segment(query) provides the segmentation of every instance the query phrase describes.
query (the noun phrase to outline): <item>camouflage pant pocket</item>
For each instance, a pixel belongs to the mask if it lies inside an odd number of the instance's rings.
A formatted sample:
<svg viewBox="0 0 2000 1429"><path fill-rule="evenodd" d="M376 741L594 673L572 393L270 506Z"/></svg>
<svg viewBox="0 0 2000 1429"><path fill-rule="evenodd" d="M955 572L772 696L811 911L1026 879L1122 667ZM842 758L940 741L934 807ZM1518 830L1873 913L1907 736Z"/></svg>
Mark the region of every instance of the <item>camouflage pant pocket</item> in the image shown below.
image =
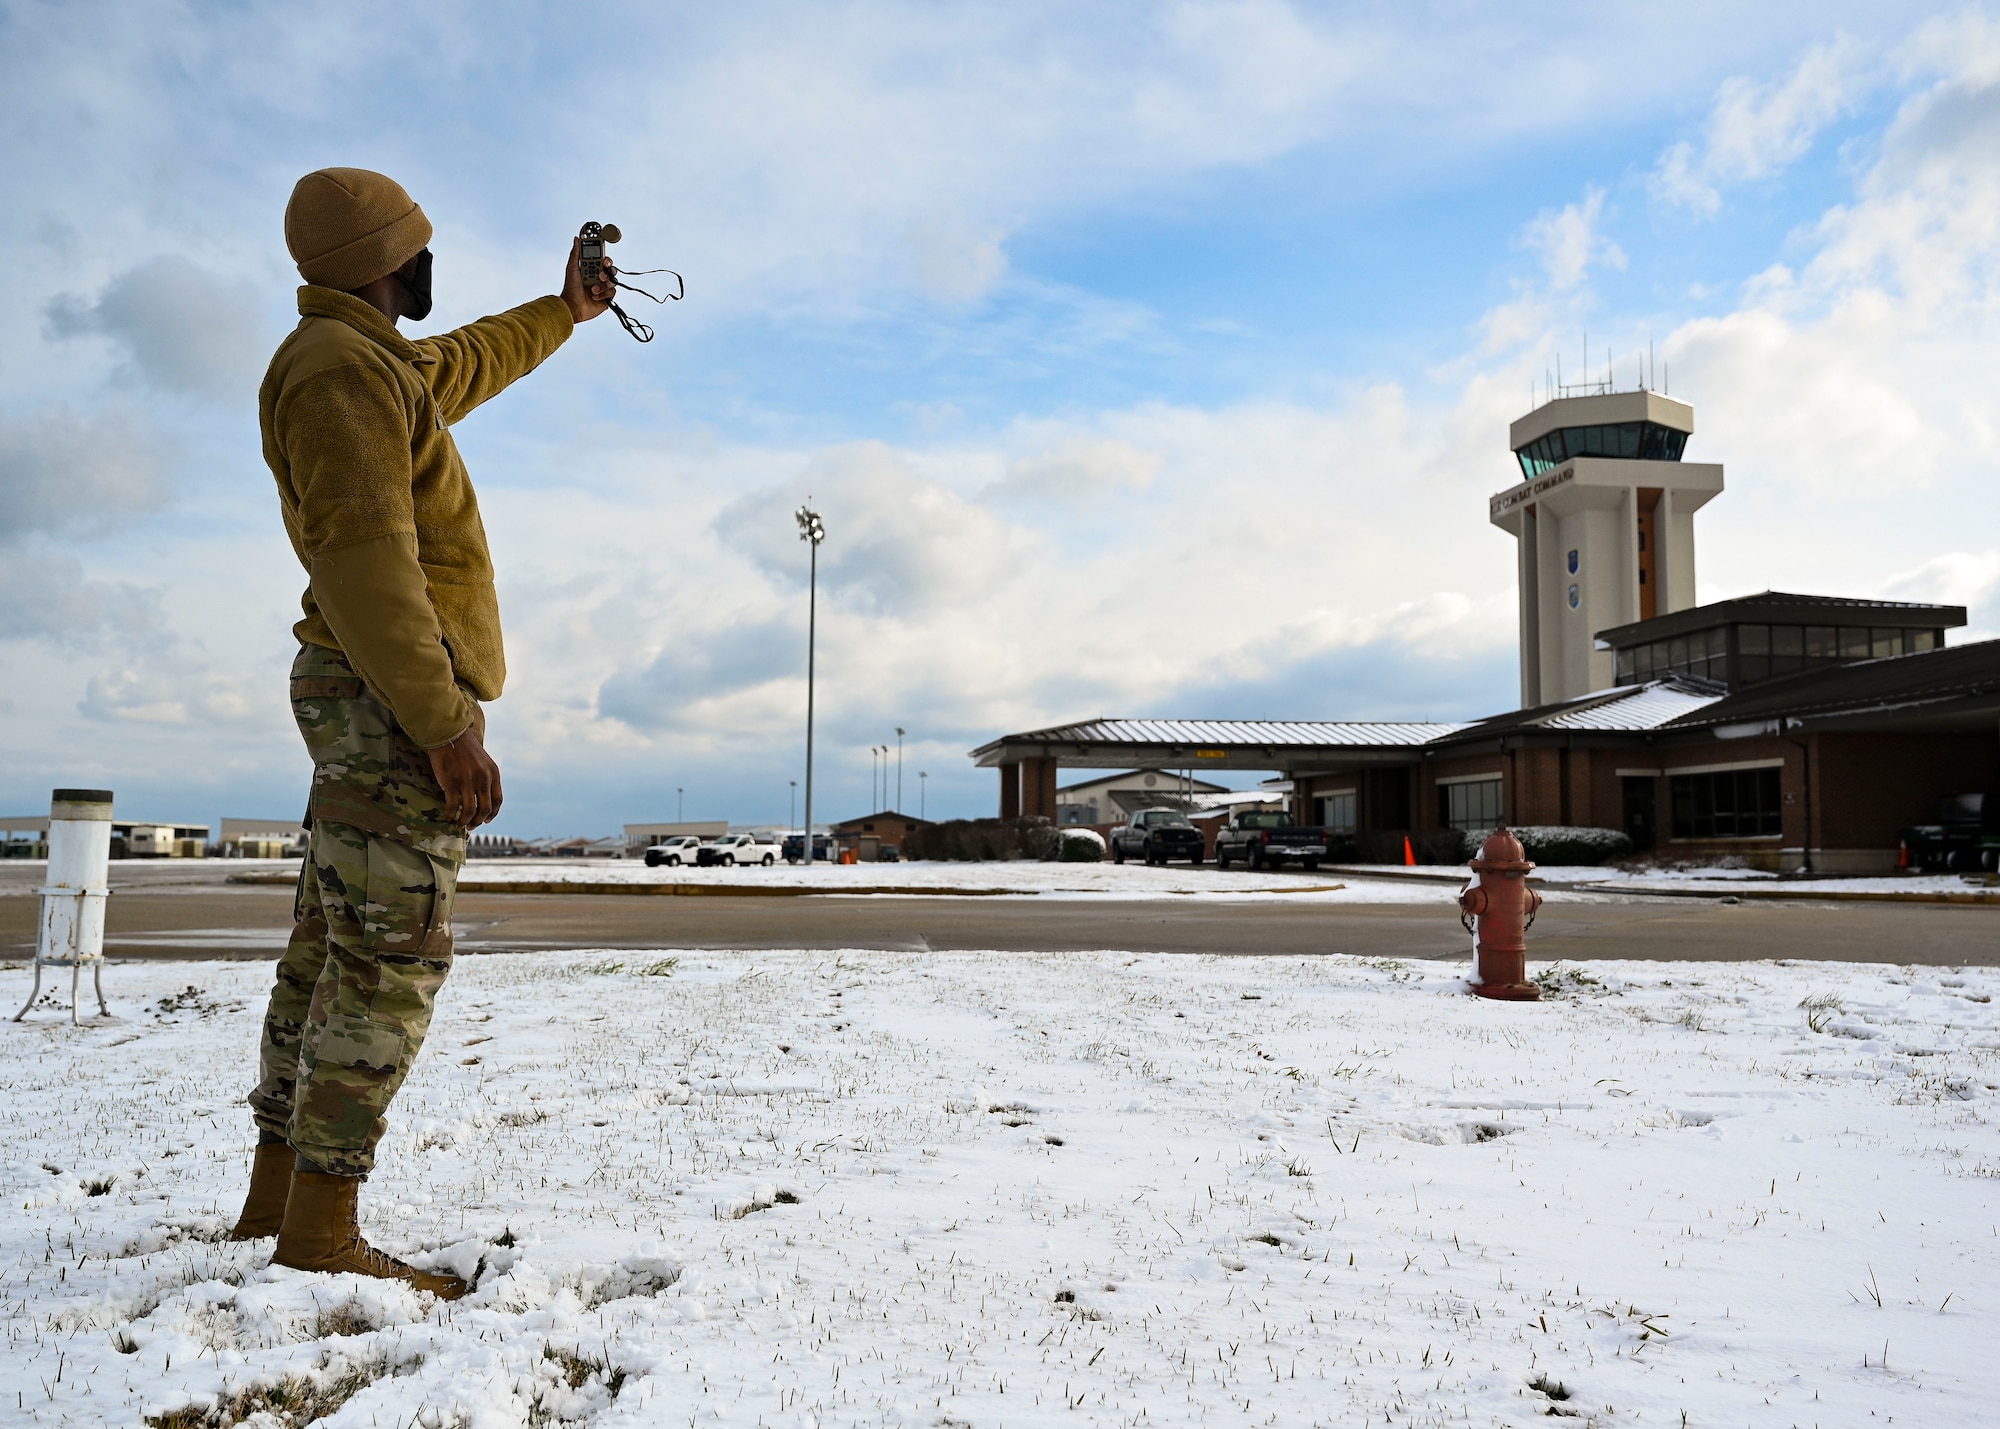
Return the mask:
<svg viewBox="0 0 2000 1429"><path fill-rule="evenodd" d="M408 845L372 836L367 845L367 895L357 910L363 919L361 946L366 952L433 955L440 942L449 950L449 925L456 884L456 867Z"/></svg>
<svg viewBox="0 0 2000 1429"><path fill-rule="evenodd" d="M330 1013L317 1041L315 1061L350 1068L386 1072L395 1070L402 1061L408 1039L404 1030L361 1016Z"/></svg>

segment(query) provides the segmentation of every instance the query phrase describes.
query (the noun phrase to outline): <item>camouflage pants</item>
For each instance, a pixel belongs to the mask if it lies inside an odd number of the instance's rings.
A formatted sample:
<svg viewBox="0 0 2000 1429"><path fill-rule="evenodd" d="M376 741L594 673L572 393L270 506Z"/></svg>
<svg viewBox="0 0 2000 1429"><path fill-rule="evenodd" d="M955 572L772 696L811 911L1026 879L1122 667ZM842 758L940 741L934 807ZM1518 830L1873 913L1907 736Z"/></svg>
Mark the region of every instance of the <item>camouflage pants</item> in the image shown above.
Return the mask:
<svg viewBox="0 0 2000 1429"><path fill-rule="evenodd" d="M315 762L312 835L295 902L295 927L277 974L264 1024L258 1084L248 1099L260 1130L284 1137L308 1160L339 1174L367 1175L386 1125L385 1113L420 1050L453 955L449 921L464 836L443 819L442 800L425 756L335 651L306 647L293 670L293 710Z"/></svg>

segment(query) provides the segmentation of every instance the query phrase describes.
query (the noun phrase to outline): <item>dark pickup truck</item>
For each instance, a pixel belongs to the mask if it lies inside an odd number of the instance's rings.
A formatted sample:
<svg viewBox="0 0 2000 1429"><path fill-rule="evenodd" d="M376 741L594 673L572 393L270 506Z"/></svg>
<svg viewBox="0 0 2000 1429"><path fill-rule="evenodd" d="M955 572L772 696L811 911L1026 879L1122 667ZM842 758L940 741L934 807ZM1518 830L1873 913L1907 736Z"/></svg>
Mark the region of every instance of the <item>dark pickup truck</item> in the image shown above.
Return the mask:
<svg viewBox="0 0 2000 1429"><path fill-rule="evenodd" d="M1225 868L1240 858L1253 870L1284 861L1297 861L1309 870L1316 869L1328 850L1324 828L1295 826L1289 813L1264 810L1245 810L1232 813L1227 823L1218 832L1215 852L1217 866Z"/></svg>
<svg viewBox="0 0 2000 1429"><path fill-rule="evenodd" d="M789 863L797 864L805 860L805 836L801 833L784 835L780 847L781 856ZM820 861L832 861L833 840L831 835L814 835L814 858Z"/></svg>
<svg viewBox="0 0 2000 1429"><path fill-rule="evenodd" d="M1153 809L1136 812L1127 824L1113 830L1109 838L1113 862L1123 863L1127 857L1139 857L1149 864L1163 864L1171 860L1184 859L1196 864L1204 862L1205 837L1180 811Z"/></svg>
<svg viewBox="0 0 2000 1429"><path fill-rule="evenodd" d="M1939 801L1936 823L1908 827L1901 832L1901 865L1930 871L1971 872L2000 868L2000 797L1987 792L1949 796Z"/></svg>

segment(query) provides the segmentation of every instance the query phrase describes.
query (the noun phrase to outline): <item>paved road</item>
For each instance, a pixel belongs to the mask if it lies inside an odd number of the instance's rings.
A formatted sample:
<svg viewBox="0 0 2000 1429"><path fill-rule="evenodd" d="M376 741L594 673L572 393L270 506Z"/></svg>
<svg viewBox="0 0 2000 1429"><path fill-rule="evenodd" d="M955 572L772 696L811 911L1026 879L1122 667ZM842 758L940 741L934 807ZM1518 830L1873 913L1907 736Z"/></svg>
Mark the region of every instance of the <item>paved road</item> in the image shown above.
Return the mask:
<svg viewBox="0 0 2000 1429"><path fill-rule="evenodd" d="M1305 906L1278 900L1251 902L1010 898L838 899L466 894L459 900L456 927L462 952L496 952L554 948L710 948L1092 950L1240 954L1350 954L1418 958L1464 957L1467 941L1448 906L1400 903ZM1737 960L1791 958L1946 965L2000 965L2000 909L1944 905L1744 903L1553 893L1530 936L1531 957L1579 960L1614 958ZM113 956L271 958L283 947L292 897L286 889L226 884L227 865L116 864L107 917L107 952ZM39 869L0 866L0 958L24 958L32 951Z"/></svg>

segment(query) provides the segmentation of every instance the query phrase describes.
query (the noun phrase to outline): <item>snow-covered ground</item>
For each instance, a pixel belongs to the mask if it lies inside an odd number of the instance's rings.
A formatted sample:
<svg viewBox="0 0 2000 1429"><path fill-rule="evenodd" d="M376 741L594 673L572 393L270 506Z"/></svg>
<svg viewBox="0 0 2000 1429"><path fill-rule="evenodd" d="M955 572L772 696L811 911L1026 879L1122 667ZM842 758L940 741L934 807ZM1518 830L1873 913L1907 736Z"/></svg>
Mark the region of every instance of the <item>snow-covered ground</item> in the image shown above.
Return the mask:
<svg viewBox="0 0 2000 1429"><path fill-rule="evenodd" d="M1222 870L1209 866L1046 862L1031 860L980 862L929 862L805 866L780 863L772 867L648 868L638 861L549 862L519 858L469 861L460 882L483 887L522 883L678 883L708 886L805 888L828 894L884 890L1027 894L1055 897L1115 896L1121 898L1278 896L1339 901L1415 901L1449 903L1450 895L1371 879L1363 889L1350 882L1351 876L1327 872Z"/></svg>
<svg viewBox="0 0 2000 1429"><path fill-rule="evenodd" d="M363 1207L386 1247L478 1278L471 1298L445 1307L382 1285L268 1270L269 1244L218 1244L240 1196L251 1135L242 1107L267 969L241 964L120 965L110 970L117 1022L74 1030L52 1012L0 1029L2 1424L132 1424L167 1411L350 1394L330 1425L1528 1425L1558 1414L1610 1425L1972 1424L2000 1419L1999 974L1842 965L1594 964L1535 1006L1466 997L1452 967L1325 959L628 953L467 958L454 974Z"/></svg>

